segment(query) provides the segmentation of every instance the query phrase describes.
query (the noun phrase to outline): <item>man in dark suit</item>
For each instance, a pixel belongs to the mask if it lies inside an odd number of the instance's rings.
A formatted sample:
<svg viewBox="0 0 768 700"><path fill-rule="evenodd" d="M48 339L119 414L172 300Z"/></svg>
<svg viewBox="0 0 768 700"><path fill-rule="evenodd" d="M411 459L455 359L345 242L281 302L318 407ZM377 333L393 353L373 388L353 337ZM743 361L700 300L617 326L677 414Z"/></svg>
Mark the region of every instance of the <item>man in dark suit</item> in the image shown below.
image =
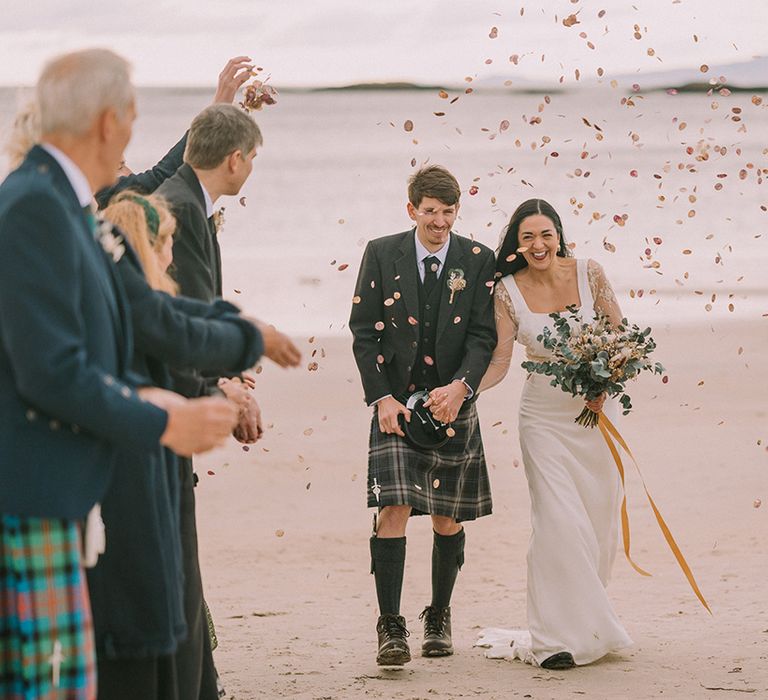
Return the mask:
<svg viewBox="0 0 768 700"><path fill-rule="evenodd" d="M123 161L118 172L119 179L113 184L95 194L99 209L105 208L113 196L122 191L130 189L142 194L149 194L155 191L163 182L174 174L182 164L187 140L188 131L183 136L158 163L148 170L138 173L132 172ZM229 60L219 75L217 89L213 99L213 104L232 104L239 88L253 75L250 56L238 56Z"/></svg>
<svg viewBox="0 0 768 700"><path fill-rule="evenodd" d="M405 620L400 614L400 599L404 569L407 521L411 514L430 514L434 531L432 558L432 601L420 615L424 622L423 656L446 656L452 654L450 600L457 574L464 560L464 529L459 523L491 513L491 496L474 397L490 360L496 340L492 301L494 258L490 249L450 231L459 211L460 188L455 178L441 166L429 166L416 173L409 182L407 211L416 228L370 241L362 258L349 325L354 337L353 350L362 380L366 403L374 408L369 445L368 506L379 509L370 546L379 607L377 664L398 666L410 661ZM450 425L448 443L436 449L421 449L406 441L401 420L416 420L405 404L411 393L424 390L430 393L424 405L432 412L427 420Z"/></svg>
<svg viewBox="0 0 768 700"><path fill-rule="evenodd" d="M230 105L210 105L194 119L189 131L184 163L175 174L161 185L156 192L168 201L178 222L174 239L172 272L182 295L208 302L222 296L222 279L221 258L214 217L214 205L221 195L237 195L250 174L257 147L262 143L261 133L255 122L241 110ZM198 558L193 485L194 477L191 460L181 460L182 518L182 544L184 552L185 588L185 611L190 632L187 641L179 646L176 656L181 697L197 700L215 700L217 686L207 627ZM286 364L297 365L300 356L293 344L271 327L260 324L266 347L272 343L275 335L282 336L281 345L285 348ZM205 392L218 385L226 394L229 386L215 377L207 379L199 376L196 384L186 375L185 381L190 393ZM259 410L254 400L250 407Z"/></svg>
<svg viewBox="0 0 768 700"><path fill-rule="evenodd" d="M222 444L236 421L236 412L227 401L210 398L192 402L165 390L137 388L131 375L132 333L129 312L113 262L122 252L114 240L102 237L89 208L93 192L111 184L131 133L135 112L127 62L108 50L88 50L62 56L46 65L37 86L43 143L31 149L24 163L0 186L0 415L0 562L0 655L4 660L0 696L49 696L59 691L71 698L91 700L95 697L92 629L80 549L80 522L105 491L117 450L127 448L142 452L164 445L185 456Z"/></svg>

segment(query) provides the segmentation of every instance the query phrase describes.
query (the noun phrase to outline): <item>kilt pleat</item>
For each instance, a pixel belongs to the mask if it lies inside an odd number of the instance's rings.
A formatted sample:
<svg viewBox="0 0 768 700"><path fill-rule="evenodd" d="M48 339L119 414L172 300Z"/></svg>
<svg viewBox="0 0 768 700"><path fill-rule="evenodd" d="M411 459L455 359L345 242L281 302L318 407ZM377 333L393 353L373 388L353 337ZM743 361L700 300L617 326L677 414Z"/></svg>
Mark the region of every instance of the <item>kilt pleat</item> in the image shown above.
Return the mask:
<svg viewBox="0 0 768 700"><path fill-rule="evenodd" d="M95 659L92 622L85 578L81 563L79 528L75 522L65 520L21 517L2 515L0 519L0 696L5 700L94 700L96 696Z"/></svg>
<svg viewBox="0 0 768 700"><path fill-rule="evenodd" d="M428 514L446 516L462 522L475 519L492 513L492 499L476 406L472 402L464 407L452 426L457 434L442 447L435 450L421 450L413 447L399 436L383 434L379 429L377 412L374 408L370 432L369 449L367 506L379 508L391 505L411 505L413 515Z"/></svg>

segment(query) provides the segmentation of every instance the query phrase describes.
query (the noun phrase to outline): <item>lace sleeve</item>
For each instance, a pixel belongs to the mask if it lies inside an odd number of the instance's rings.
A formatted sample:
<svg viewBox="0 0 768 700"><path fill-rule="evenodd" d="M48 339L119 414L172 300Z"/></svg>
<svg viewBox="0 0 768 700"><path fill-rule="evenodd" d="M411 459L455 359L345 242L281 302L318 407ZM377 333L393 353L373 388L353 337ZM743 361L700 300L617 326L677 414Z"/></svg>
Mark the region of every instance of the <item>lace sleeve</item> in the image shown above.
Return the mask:
<svg viewBox="0 0 768 700"><path fill-rule="evenodd" d="M602 266L591 258L588 262L588 277L590 288L594 301L594 312L606 315L613 325L619 325L623 317L616 296L609 282L606 277Z"/></svg>
<svg viewBox="0 0 768 700"><path fill-rule="evenodd" d="M488 368L480 384L478 391L481 392L498 384L507 374L512 358L514 342L517 336L518 328L518 323L510 296L503 282L498 280L495 288L494 297L495 316L498 340Z"/></svg>

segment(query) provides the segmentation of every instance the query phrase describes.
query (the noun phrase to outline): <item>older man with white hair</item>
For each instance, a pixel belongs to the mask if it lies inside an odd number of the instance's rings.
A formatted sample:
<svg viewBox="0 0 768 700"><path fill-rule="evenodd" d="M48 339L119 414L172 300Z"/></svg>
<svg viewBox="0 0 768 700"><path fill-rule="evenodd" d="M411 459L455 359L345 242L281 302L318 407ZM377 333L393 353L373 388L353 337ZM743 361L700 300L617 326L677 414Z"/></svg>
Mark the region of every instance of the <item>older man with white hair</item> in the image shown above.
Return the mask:
<svg viewBox="0 0 768 700"><path fill-rule="evenodd" d="M113 182L131 133L135 110L128 63L111 51L91 49L64 55L47 63L36 86L43 139L0 187L0 659L0 697L10 700L93 700L96 696L92 627L82 560L80 523L105 492L116 451L126 448L141 452L163 445L185 456L221 445L236 423L236 410L223 398L189 400L158 389L136 387L130 372L132 333L124 293L113 266L121 251L119 242L100 233L90 209L92 194Z"/></svg>

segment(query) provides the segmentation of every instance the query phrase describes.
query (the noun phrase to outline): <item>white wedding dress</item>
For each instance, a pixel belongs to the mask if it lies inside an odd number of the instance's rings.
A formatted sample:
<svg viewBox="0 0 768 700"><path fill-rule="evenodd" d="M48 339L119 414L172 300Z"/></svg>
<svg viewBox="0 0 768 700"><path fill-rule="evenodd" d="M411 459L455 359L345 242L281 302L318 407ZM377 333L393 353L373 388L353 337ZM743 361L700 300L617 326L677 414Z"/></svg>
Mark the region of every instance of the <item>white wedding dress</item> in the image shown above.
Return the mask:
<svg viewBox="0 0 768 700"><path fill-rule="evenodd" d="M584 408L584 401L550 385L551 377L531 373L525 382L520 402L519 431L524 465L530 493L532 531L527 559L527 606L528 630L484 629L476 645L488 647L487 657L514 657L536 665L557 652L569 651L577 664L587 664L632 643L613 611L606 590L617 546L621 487L616 466L598 428L584 428L573 421ZM547 313L531 313L512 275L497 282L495 302L499 343L488 372L481 385L481 391L501 381L509 367L514 339L525 346L528 359L542 362L552 354L536 339L545 325L554 326ZM576 260L578 288L583 318L590 321L596 309L615 319L621 317L615 297L599 265L591 260ZM603 410L613 423L617 413L615 402L608 400Z"/></svg>

